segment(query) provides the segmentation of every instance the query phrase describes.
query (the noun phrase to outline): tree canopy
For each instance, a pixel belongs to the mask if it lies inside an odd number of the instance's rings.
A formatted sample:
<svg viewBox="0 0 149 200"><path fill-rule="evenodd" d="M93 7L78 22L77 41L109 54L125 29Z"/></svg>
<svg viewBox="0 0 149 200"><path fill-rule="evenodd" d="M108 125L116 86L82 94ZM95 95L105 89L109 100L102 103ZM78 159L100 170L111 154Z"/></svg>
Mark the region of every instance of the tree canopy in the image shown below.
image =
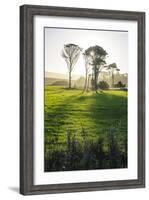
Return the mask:
<svg viewBox="0 0 149 200"><path fill-rule="evenodd" d="M81 50L82 52L82 47L81 49L78 45L74 44L67 44L65 45L64 46L64 47L61 54L62 54L62 56L64 59L66 61L69 73L69 88L71 88L71 73L74 68L75 65L78 60L78 59L80 55Z"/></svg>
<svg viewBox="0 0 149 200"><path fill-rule="evenodd" d="M108 54L107 54L106 50L105 50L101 47L97 45L89 47L86 51L85 49L85 54L88 58L89 65L93 66L92 67L92 81L93 91L94 89L97 93L98 88L97 84L98 80L99 73L100 73L106 63L105 59Z"/></svg>
<svg viewBox="0 0 149 200"><path fill-rule="evenodd" d="M107 54L106 50L105 50L101 47L97 45L89 47L86 51L85 49L85 53L88 57L89 55L90 61L90 65L99 65L106 64L105 59L108 54Z"/></svg>

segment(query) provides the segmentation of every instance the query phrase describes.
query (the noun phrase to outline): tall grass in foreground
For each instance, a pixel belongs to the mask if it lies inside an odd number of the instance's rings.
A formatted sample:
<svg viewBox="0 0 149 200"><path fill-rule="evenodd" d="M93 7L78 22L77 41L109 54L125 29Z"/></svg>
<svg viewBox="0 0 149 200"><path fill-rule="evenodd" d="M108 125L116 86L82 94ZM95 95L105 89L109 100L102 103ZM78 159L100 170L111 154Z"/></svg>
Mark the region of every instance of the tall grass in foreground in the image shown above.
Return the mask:
<svg viewBox="0 0 149 200"><path fill-rule="evenodd" d="M82 127L81 136L81 140L77 138L77 133L73 133L69 130L68 129L66 133L67 137L66 148L59 148L61 147L56 148L52 151L49 151L47 156L46 154L45 159L45 170L46 172L51 171L65 171L78 170L101 169L127 168L127 145L124 146L122 150L117 142L116 131L118 131L114 128L110 128L108 131L107 140L108 147L106 150L104 146L105 142L105 138L96 138L96 140L91 139L89 138L86 130Z"/></svg>

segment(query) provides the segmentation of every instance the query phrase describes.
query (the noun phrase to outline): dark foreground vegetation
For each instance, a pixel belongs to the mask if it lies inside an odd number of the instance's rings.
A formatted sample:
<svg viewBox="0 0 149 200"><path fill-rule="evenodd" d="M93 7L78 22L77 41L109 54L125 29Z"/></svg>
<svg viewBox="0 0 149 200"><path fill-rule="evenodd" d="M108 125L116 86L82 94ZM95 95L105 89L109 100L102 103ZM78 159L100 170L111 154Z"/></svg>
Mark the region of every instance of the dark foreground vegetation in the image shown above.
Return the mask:
<svg viewBox="0 0 149 200"><path fill-rule="evenodd" d="M88 139L87 132L82 128L82 138L78 140L77 134L73 134L72 135L70 131L67 131L67 142L66 149L61 148L58 144L57 148L53 151L49 152L45 160L45 171L64 171L79 170L100 169L126 168L127 166L127 147L126 142L124 146L120 147L117 142L117 134L116 129L112 128L107 132L107 140L104 139L99 137L94 140ZM107 143L107 151L105 148L105 143Z"/></svg>

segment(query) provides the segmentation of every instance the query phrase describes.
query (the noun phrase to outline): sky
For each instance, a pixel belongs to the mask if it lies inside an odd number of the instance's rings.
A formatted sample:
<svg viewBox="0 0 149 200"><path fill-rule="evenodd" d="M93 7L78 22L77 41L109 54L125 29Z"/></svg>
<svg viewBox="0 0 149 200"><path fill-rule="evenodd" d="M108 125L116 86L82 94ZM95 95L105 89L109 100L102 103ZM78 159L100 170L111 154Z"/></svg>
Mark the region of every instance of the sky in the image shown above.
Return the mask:
<svg viewBox="0 0 149 200"><path fill-rule="evenodd" d="M98 45L105 49L107 51L108 55L106 59L107 64L116 63L119 69L120 69L120 73L128 73L128 32L111 31L91 30L80 30L76 29L54 28L47 28L49 27L45 28L45 71L57 73L66 74L68 73L68 71L66 63L64 59L61 55L61 51L63 48L64 44L67 44L72 43L78 45L85 50L89 47L91 46ZM83 56L81 54L76 64L72 73L73 76L73 74L80 75L84 75L85 71L84 62Z"/></svg>

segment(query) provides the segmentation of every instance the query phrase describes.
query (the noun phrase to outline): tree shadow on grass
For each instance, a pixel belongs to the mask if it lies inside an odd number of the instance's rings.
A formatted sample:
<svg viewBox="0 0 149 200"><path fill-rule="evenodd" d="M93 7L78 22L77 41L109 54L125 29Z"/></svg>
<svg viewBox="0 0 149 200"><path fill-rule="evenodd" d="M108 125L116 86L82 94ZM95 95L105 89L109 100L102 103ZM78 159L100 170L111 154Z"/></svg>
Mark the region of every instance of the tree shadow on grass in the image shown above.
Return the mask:
<svg viewBox="0 0 149 200"><path fill-rule="evenodd" d="M98 93L100 94L93 93L89 93L91 94L76 94L69 96L65 97L60 103L60 104L48 109L48 111L45 115L45 121L46 125L49 123L57 126L63 126L68 119L71 112L71 115L76 114L75 111L76 111L80 112L79 114L81 115L81 111L82 113L82 119L80 118L80 123L83 118L84 111L88 111L88 116L93 123L97 125L100 121L104 121L108 122L112 121L116 119L124 118L127 114L127 98L123 96L117 96L114 94Z"/></svg>
<svg viewBox="0 0 149 200"><path fill-rule="evenodd" d="M111 94L104 93L100 94L94 94L92 97L92 103L89 107L90 112L90 116L91 118L94 122L96 124L100 123L100 120L105 121L105 125L107 124L108 127L115 126L115 123L120 120L125 121L127 120L127 97L123 96L118 96L114 94ZM126 129L127 131L127 126Z"/></svg>

